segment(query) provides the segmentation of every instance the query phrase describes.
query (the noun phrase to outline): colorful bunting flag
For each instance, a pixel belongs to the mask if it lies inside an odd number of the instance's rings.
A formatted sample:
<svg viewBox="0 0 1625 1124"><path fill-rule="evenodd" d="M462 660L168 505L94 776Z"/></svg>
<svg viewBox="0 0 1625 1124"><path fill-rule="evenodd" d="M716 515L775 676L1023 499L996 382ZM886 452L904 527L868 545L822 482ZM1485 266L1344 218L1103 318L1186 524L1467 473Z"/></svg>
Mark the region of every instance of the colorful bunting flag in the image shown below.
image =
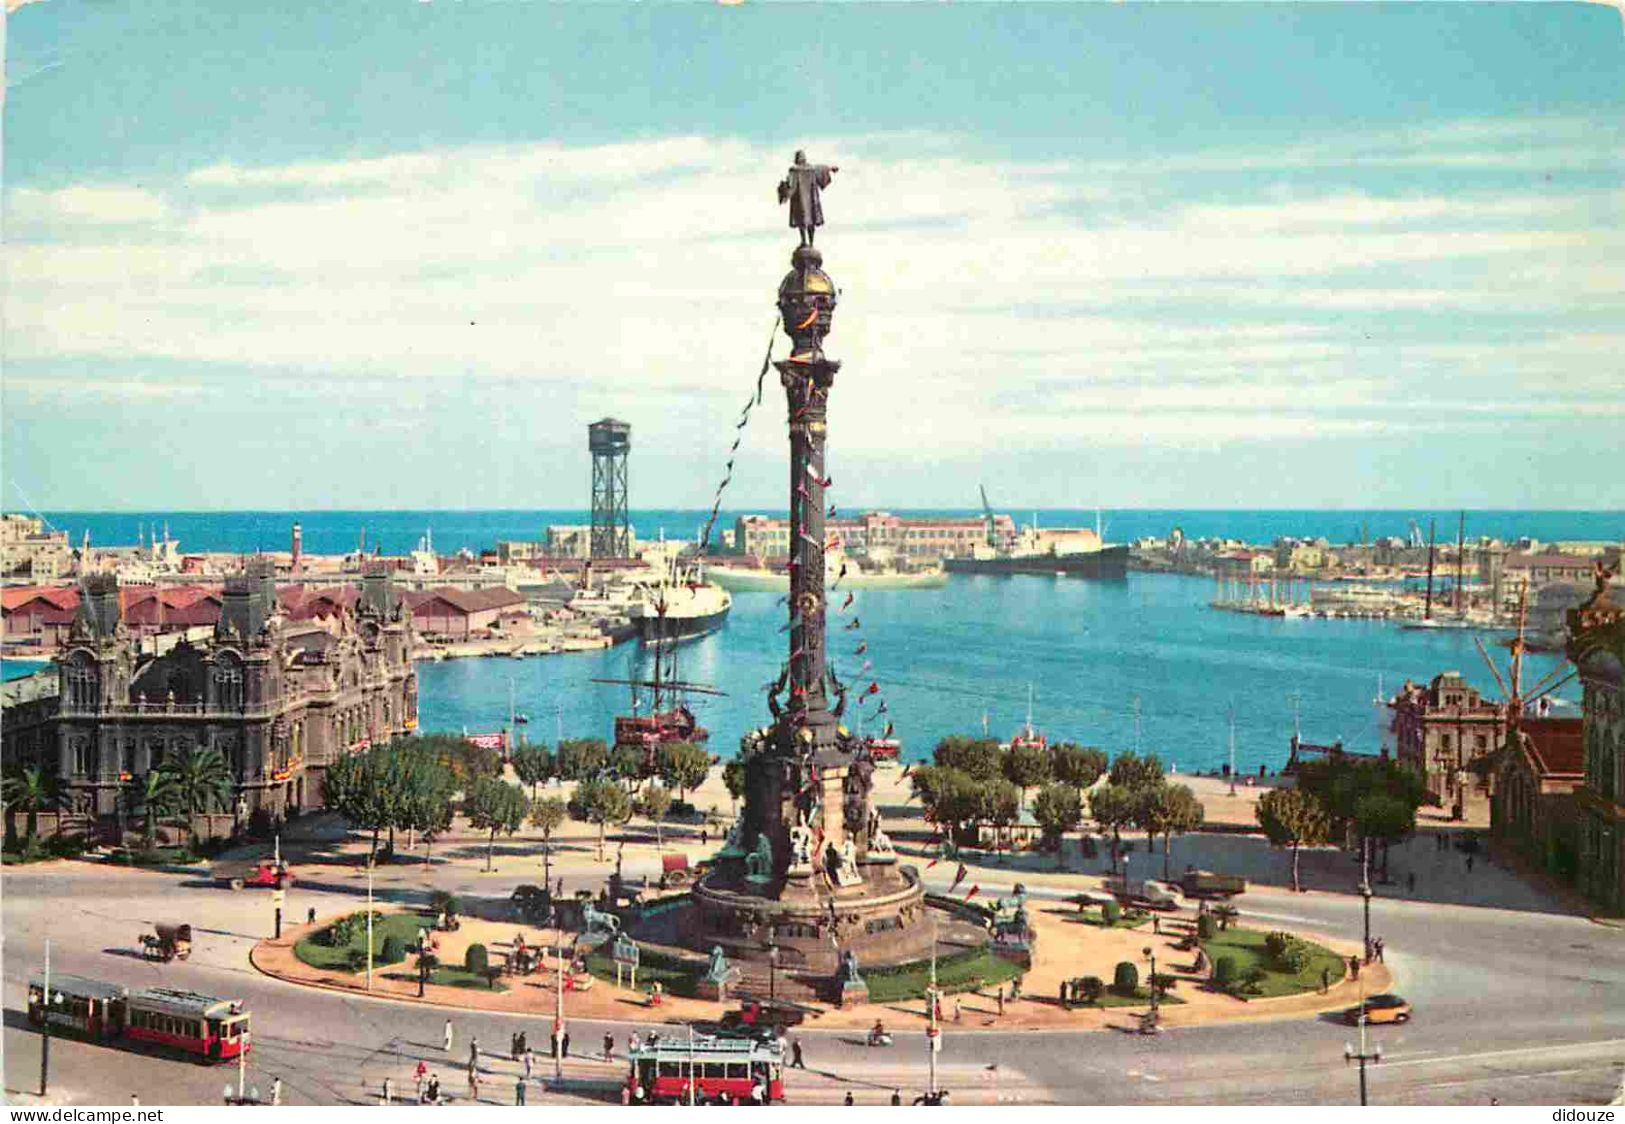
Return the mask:
<svg viewBox="0 0 1625 1124"><path fill-rule="evenodd" d="M960 863L957 871L950 888L950 894L968 875L968 869L964 863Z"/></svg>
<svg viewBox="0 0 1625 1124"><path fill-rule="evenodd" d="M855 618L843 627L847 630L853 630L861 627L861 623L860 618Z"/></svg>

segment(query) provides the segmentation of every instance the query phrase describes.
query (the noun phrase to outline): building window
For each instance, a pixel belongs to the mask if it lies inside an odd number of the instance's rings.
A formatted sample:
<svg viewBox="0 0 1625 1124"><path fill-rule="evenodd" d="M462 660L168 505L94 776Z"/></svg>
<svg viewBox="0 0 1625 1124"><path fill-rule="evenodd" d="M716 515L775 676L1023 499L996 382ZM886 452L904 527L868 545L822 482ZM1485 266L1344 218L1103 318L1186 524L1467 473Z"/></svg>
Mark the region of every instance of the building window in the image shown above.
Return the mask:
<svg viewBox="0 0 1625 1124"><path fill-rule="evenodd" d="M126 739L122 744L120 760L120 773L134 775L135 769L136 743L134 739Z"/></svg>
<svg viewBox="0 0 1625 1124"><path fill-rule="evenodd" d="M94 668L80 664L75 664L66 670L68 701L69 706L74 709L96 709L98 678Z"/></svg>
<svg viewBox="0 0 1625 1124"><path fill-rule="evenodd" d="M95 771L95 757L93 749L86 737L75 737L71 743L74 776L89 776Z"/></svg>
<svg viewBox="0 0 1625 1124"><path fill-rule="evenodd" d="M241 669L234 664L223 664L215 668L214 673L217 706L222 709L239 710L244 707L244 696L243 677Z"/></svg>

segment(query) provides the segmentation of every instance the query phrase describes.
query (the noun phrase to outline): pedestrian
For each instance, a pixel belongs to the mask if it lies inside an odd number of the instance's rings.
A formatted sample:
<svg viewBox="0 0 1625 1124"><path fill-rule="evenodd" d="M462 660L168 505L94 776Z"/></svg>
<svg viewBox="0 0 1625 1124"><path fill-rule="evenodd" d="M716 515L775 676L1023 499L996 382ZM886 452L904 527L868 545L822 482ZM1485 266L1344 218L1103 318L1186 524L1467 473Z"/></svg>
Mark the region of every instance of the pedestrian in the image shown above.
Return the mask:
<svg viewBox="0 0 1625 1124"><path fill-rule="evenodd" d="M140 1105L139 1095L132 1093L130 1099L131 1107L139 1107Z"/></svg>
<svg viewBox="0 0 1625 1124"><path fill-rule="evenodd" d="M1349 966L1352 979L1358 980L1360 969L1360 959L1356 956L1352 954L1349 958Z"/></svg>
<svg viewBox="0 0 1625 1124"><path fill-rule="evenodd" d="M271 1089L271 1106L280 1106L282 1095L282 1080L279 1075L273 1078Z"/></svg>
<svg viewBox="0 0 1625 1124"><path fill-rule="evenodd" d="M415 1099L420 1105L423 1101L424 1084L427 1074L426 1063L420 1059L414 1071L415 1091Z"/></svg>
<svg viewBox="0 0 1625 1124"><path fill-rule="evenodd" d="M614 1037L612 1033L606 1032L603 1037L604 1056L605 1062L613 1062L613 1057Z"/></svg>
<svg viewBox="0 0 1625 1124"><path fill-rule="evenodd" d="M801 1068L806 1069L801 1042L797 1039L792 1041L792 1057L791 1068Z"/></svg>
<svg viewBox="0 0 1625 1124"><path fill-rule="evenodd" d="M702 827L701 836L701 840L702 846L708 845L709 835L708 830Z"/></svg>
<svg viewBox="0 0 1625 1124"><path fill-rule="evenodd" d="M1329 968L1323 967L1321 971L1321 986L1320 990L1323 995L1329 992L1330 975Z"/></svg>
<svg viewBox="0 0 1625 1124"><path fill-rule="evenodd" d="M388 1106L393 1103L393 1087L391 1078L385 1076L382 1085L380 1105Z"/></svg>
<svg viewBox="0 0 1625 1124"><path fill-rule="evenodd" d="M555 1059L560 1058L560 1032L555 1028L551 1037L551 1056Z"/></svg>
<svg viewBox="0 0 1625 1124"><path fill-rule="evenodd" d="M1471 873L1474 865L1474 857L1470 852L1465 858L1466 872Z"/></svg>
<svg viewBox="0 0 1625 1124"><path fill-rule="evenodd" d="M1005 994L1004 989L1001 985L996 994L997 1010L998 1015L1002 1016L1005 1012Z"/></svg>
<svg viewBox="0 0 1625 1124"><path fill-rule="evenodd" d="M954 1002L952 1019L955 1024L960 1023L962 1019L961 1001L956 998Z"/></svg>
<svg viewBox="0 0 1625 1124"><path fill-rule="evenodd" d="M1160 915L1153 915L1153 931L1154 935L1160 935Z"/></svg>
<svg viewBox="0 0 1625 1124"><path fill-rule="evenodd" d="M432 1075L429 1080L426 1087L426 1098L429 1104L438 1104L440 1097L440 1083L438 1075Z"/></svg>
<svg viewBox="0 0 1625 1124"><path fill-rule="evenodd" d="M561 1056L566 1059L569 1057L570 1045L570 1033L566 1030L561 1037Z"/></svg>
<svg viewBox="0 0 1625 1124"><path fill-rule="evenodd" d="M307 911L307 924L313 925L316 920L316 910L314 907L310 907Z"/></svg>
<svg viewBox="0 0 1625 1124"><path fill-rule="evenodd" d="M1378 963L1385 963L1384 957L1385 947L1385 943L1382 938L1378 938L1375 943L1376 951L1376 958Z"/></svg>
<svg viewBox="0 0 1625 1124"><path fill-rule="evenodd" d="M510 1035L510 1054L511 1060L518 1061L520 1052L519 1039L518 1033L515 1033Z"/></svg>
<svg viewBox="0 0 1625 1124"><path fill-rule="evenodd" d="M564 894L564 881L561 876L557 881L557 886L555 896L561 898Z"/></svg>
<svg viewBox="0 0 1625 1124"><path fill-rule="evenodd" d="M454 1037L453 1026L451 1019L447 1019L444 1025L443 1044L443 1048L444 1052L448 1053L452 1050Z"/></svg>
<svg viewBox="0 0 1625 1124"><path fill-rule="evenodd" d="M470 1047L469 1064L470 1068L477 1068L479 1059L479 1043L477 1037L471 1039Z"/></svg>
<svg viewBox="0 0 1625 1124"><path fill-rule="evenodd" d="M533 1069L533 1052L527 1048L523 1054L523 1062L525 1078L528 1080L532 1075Z"/></svg>
<svg viewBox="0 0 1625 1124"><path fill-rule="evenodd" d="M1407 889L1408 893L1415 894L1417 878L1414 872L1407 874Z"/></svg>
<svg viewBox="0 0 1625 1124"><path fill-rule="evenodd" d="M853 1106L855 1103L853 1094L850 1090L845 1093L844 1104L846 1106Z"/></svg>
<svg viewBox="0 0 1625 1124"><path fill-rule="evenodd" d="M637 1036L635 1032L628 1034L627 1045L628 1056L636 1050L638 1045Z"/></svg>
<svg viewBox="0 0 1625 1124"><path fill-rule="evenodd" d="M526 1078L522 1077L516 1080L515 1087L515 1106L526 1106Z"/></svg>
<svg viewBox="0 0 1625 1124"><path fill-rule="evenodd" d="M528 1039L525 1031L522 1030L518 1033L517 1040L518 1053L522 1055L528 1052Z"/></svg>
<svg viewBox="0 0 1625 1124"><path fill-rule="evenodd" d="M475 1067L471 1065L468 1070L467 1079L469 1094L471 1101L477 1102L479 1098L479 1082L478 1071Z"/></svg>
<svg viewBox="0 0 1625 1124"><path fill-rule="evenodd" d="M902 1106L902 1099L900 1089L894 1089L890 1102L891 1106Z"/></svg>

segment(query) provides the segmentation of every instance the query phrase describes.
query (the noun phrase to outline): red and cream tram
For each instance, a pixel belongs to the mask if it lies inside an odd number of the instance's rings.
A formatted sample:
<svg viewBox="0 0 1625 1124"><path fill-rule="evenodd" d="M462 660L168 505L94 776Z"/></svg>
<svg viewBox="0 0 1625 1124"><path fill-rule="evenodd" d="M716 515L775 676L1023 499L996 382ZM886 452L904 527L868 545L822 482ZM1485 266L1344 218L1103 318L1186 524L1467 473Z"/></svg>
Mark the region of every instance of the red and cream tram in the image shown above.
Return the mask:
<svg viewBox="0 0 1625 1124"><path fill-rule="evenodd" d="M783 1046L777 1040L761 1041L745 1038L683 1036L653 1040L634 1049L630 1057L630 1070L625 1091L626 1102L633 1105L689 1103L691 1096L696 1103L744 1105L783 1102Z"/></svg>
<svg viewBox="0 0 1625 1124"><path fill-rule="evenodd" d="M96 1040L121 1039L154 1043L210 1061L231 1060L250 1050L249 1015L239 1002L166 987L131 990L121 986L72 975L52 975L48 1003L43 978L36 976L29 981L28 1018L37 1025L49 1018L50 1024Z"/></svg>

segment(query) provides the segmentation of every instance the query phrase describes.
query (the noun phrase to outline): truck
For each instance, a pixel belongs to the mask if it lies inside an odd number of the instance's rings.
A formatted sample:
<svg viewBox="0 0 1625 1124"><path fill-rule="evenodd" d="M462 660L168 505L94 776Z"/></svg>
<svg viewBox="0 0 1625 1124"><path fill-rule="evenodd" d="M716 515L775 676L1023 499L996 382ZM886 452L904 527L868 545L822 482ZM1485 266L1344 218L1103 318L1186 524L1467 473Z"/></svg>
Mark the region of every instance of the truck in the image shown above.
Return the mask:
<svg viewBox="0 0 1625 1124"><path fill-rule="evenodd" d="M211 878L217 885L226 885L235 891L247 887L266 887L279 890L296 880L285 862L265 858L256 860L220 862L211 866Z"/></svg>
<svg viewBox="0 0 1625 1124"><path fill-rule="evenodd" d="M1187 904L1179 887L1165 882L1150 880L1130 880L1123 876L1112 875L1104 879L1104 888L1120 901L1128 904L1161 910L1170 910L1182 908Z"/></svg>
<svg viewBox="0 0 1625 1124"><path fill-rule="evenodd" d="M1201 898L1230 898L1245 892L1247 884L1242 876L1217 873L1188 867L1180 879L1179 886L1186 895Z"/></svg>

